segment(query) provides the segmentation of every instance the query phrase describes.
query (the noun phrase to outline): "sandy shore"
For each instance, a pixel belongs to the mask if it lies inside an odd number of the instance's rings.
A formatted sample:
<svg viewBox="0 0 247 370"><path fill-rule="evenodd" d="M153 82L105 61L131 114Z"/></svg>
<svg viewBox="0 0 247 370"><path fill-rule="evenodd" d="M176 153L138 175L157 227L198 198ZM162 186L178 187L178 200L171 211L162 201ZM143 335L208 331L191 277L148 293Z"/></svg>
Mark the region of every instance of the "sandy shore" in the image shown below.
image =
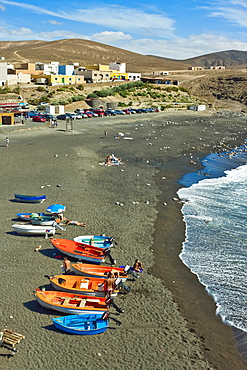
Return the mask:
<svg viewBox="0 0 247 370"><path fill-rule="evenodd" d="M1 170L1 251L2 267L0 272L2 284L1 316L2 327L7 327L27 336L18 346L19 352L14 357L8 358L9 351L1 349L0 368L5 370L26 369L60 369L64 367L69 370L90 369L176 369L246 369L246 364L237 351L231 328L224 325L215 315L215 305L204 289L178 258L184 238L184 226L180 210L182 206L172 200L178 188L177 179L184 173L199 167L198 158L209 152L215 144L238 144L245 136L245 118L194 113L162 113L123 117L98 118L75 123L74 132L66 132L64 123L59 124L58 129L20 130L9 133L10 141L9 149L5 147L5 133L0 134ZM54 329L50 318L59 316L56 311L48 311L39 306L34 297L33 290L40 285L49 288L49 282L43 275L60 274L61 261L49 241L41 237L22 237L12 232L11 222L17 212L42 212L49 204L60 203L67 205L66 217L86 222L86 228L68 226L58 237L71 239L78 235L103 233L114 236L118 244L111 253L119 265L133 262L137 256L144 264L145 272L136 282L128 281L132 292L118 295L116 302L126 313L114 316L122 321L122 326L118 327L112 322L108 331L102 335L91 337L82 337L67 335ZM14 192L24 194L47 194L47 200L42 204L20 204L12 201ZM108 155L113 153L122 159L125 165L107 167L100 165ZM134 140L113 139L118 131L123 132ZM104 139L104 130L108 131L109 139ZM43 245L39 252L34 251L38 245ZM116 202L123 203L120 207Z"/></svg>

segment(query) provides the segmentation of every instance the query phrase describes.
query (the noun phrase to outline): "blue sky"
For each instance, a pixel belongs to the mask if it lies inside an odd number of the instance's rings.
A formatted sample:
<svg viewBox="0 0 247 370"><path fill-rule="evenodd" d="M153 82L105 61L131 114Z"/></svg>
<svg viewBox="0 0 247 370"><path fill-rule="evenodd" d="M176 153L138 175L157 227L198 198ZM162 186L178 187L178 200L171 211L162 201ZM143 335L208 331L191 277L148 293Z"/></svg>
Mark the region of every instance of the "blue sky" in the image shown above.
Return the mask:
<svg viewBox="0 0 247 370"><path fill-rule="evenodd" d="M107 1L101 2L93 0L89 2L72 0L68 1L62 0L28 0L20 1L0 0L0 40L5 41L38 40L50 41L68 38L82 38L110 45L146 55L154 55L177 59L184 59L213 52L228 50L242 50L247 51L247 0L227 0L199 1L194 0L168 1L155 0L151 2L146 0L134 1Z"/></svg>

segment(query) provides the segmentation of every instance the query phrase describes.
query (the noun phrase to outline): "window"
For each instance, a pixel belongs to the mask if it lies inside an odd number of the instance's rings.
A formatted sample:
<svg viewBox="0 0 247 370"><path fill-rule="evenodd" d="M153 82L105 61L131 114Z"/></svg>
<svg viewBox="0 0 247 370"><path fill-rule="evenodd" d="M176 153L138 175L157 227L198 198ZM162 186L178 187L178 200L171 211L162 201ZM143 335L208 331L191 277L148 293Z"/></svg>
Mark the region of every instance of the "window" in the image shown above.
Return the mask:
<svg viewBox="0 0 247 370"><path fill-rule="evenodd" d="M70 81L73 79L70 77L67 79Z"/></svg>
<svg viewBox="0 0 247 370"><path fill-rule="evenodd" d="M58 77L54 77L54 81L58 81Z"/></svg>

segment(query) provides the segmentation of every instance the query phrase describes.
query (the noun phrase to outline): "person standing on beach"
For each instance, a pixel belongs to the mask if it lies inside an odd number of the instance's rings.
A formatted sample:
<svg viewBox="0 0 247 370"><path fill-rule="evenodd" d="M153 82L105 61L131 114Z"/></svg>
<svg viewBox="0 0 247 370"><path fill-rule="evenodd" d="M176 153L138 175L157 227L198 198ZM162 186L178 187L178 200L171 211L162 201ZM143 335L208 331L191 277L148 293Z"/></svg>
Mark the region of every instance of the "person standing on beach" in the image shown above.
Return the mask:
<svg viewBox="0 0 247 370"><path fill-rule="evenodd" d="M104 131L104 135L105 139L108 139L108 135L107 131Z"/></svg>
<svg viewBox="0 0 247 370"><path fill-rule="evenodd" d="M6 147L9 147L9 139L10 138L6 137Z"/></svg>
<svg viewBox="0 0 247 370"><path fill-rule="evenodd" d="M136 259L134 263L133 270L135 272L140 272L144 270L143 267L142 263L137 259Z"/></svg>
<svg viewBox="0 0 247 370"><path fill-rule="evenodd" d="M70 273L71 271L70 260L66 257L64 257L63 267L64 269L64 274L66 275Z"/></svg>

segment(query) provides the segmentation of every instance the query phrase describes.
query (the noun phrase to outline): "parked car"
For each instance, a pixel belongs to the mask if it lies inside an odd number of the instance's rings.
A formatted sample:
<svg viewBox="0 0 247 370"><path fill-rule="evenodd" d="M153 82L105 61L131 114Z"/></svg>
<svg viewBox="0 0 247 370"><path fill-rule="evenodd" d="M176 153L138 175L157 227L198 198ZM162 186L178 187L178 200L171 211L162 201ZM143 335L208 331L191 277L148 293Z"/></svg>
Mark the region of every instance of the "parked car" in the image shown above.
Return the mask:
<svg viewBox="0 0 247 370"><path fill-rule="evenodd" d="M32 121L37 122L46 122L46 119L42 116L33 116Z"/></svg>
<svg viewBox="0 0 247 370"><path fill-rule="evenodd" d="M84 109L77 109L73 112L76 113L84 113Z"/></svg>
<svg viewBox="0 0 247 370"><path fill-rule="evenodd" d="M37 110L35 111L29 111L28 113L28 117L30 117L37 116L39 113Z"/></svg>
<svg viewBox="0 0 247 370"><path fill-rule="evenodd" d="M115 110L115 113L118 115L125 115L126 113L122 110Z"/></svg>
<svg viewBox="0 0 247 370"><path fill-rule="evenodd" d="M84 111L85 114L90 118L94 117L93 116L92 112L88 110L89 111Z"/></svg>
<svg viewBox="0 0 247 370"><path fill-rule="evenodd" d="M55 118L53 115L44 113L45 114L40 115L44 118L45 118L46 121L52 120L56 119Z"/></svg>
<svg viewBox="0 0 247 370"><path fill-rule="evenodd" d="M56 117L57 119L62 120L66 120L66 118L71 118L70 114L66 113L65 114L61 114Z"/></svg>
<svg viewBox="0 0 247 370"><path fill-rule="evenodd" d="M131 114L131 111L128 109L123 109L123 112L125 112L125 114Z"/></svg>
<svg viewBox="0 0 247 370"><path fill-rule="evenodd" d="M116 114L114 110L106 110L105 113L105 115L110 115L115 116Z"/></svg>
<svg viewBox="0 0 247 370"><path fill-rule="evenodd" d="M127 109L129 110L131 114L136 114L137 113L135 109L129 108L131 109Z"/></svg>

